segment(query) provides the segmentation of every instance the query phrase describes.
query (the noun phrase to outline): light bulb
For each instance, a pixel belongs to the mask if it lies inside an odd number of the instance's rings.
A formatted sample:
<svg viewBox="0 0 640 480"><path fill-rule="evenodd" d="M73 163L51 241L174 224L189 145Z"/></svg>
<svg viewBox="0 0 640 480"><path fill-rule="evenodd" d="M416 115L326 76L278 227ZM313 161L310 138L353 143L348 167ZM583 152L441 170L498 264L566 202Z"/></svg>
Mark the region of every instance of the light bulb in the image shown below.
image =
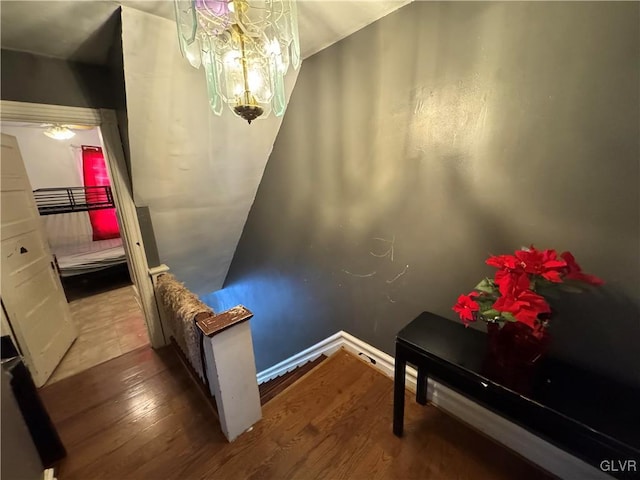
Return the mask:
<svg viewBox="0 0 640 480"><path fill-rule="evenodd" d="M55 125L50 127L46 130L43 133L47 136L53 139L60 140L67 140L75 136L74 132L68 128L60 125Z"/></svg>
<svg viewBox="0 0 640 480"><path fill-rule="evenodd" d="M262 75L261 75L257 72L251 69L248 73L248 79L247 77L249 87L251 91L255 91L260 89L261 88L263 84L263 80Z"/></svg>

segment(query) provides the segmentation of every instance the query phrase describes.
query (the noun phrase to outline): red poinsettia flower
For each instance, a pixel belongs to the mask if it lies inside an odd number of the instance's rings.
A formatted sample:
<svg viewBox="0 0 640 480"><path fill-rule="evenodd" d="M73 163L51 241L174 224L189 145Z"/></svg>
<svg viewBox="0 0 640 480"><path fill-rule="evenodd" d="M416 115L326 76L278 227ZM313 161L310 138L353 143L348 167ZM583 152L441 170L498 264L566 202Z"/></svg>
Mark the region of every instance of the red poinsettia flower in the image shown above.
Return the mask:
<svg viewBox="0 0 640 480"><path fill-rule="evenodd" d="M509 288L512 289L516 288L516 284L518 289L525 289L529 288L530 282L529 278L526 272L519 270L509 270L503 269L496 272L494 279L495 283L499 288L504 285L509 285Z"/></svg>
<svg viewBox="0 0 640 480"><path fill-rule="evenodd" d="M566 264L566 278L580 281L596 286L602 285L605 283L601 279L593 275L587 274L582 272L580 265L576 262L574 257L571 253L567 251L562 253L561 256L564 260Z"/></svg>
<svg viewBox="0 0 640 480"><path fill-rule="evenodd" d="M515 270L519 267L519 263L518 259L514 256L510 255L496 255L488 258L485 262L488 265L501 269Z"/></svg>
<svg viewBox="0 0 640 480"><path fill-rule="evenodd" d="M519 262L519 266L527 273L540 275L544 278L552 282L558 283L562 282L561 271L567 264L564 260L557 258L557 254L555 250L548 250L540 251L535 249L532 245L529 249L516 251L515 255Z"/></svg>
<svg viewBox="0 0 640 480"><path fill-rule="evenodd" d="M471 322L475 321L473 313L479 311L479 305L473 298L479 295L477 292L472 292L468 295L459 295L456 305L452 309L458 314L460 318L466 326Z"/></svg>
<svg viewBox="0 0 640 480"><path fill-rule="evenodd" d="M493 308L501 312L510 312L518 321L527 325L535 330L537 323L538 315L551 312L550 306L543 297L530 290L520 290L515 292L513 296L502 296L494 303Z"/></svg>
<svg viewBox="0 0 640 480"><path fill-rule="evenodd" d="M529 279L526 273L515 273L502 278L500 283L498 284L501 297L494 303L493 308L501 312L509 312L519 321L535 329L536 327L538 315L551 312L550 306L543 297L529 289Z"/></svg>
<svg viewBox="0 0 640 480"><path fill-rule="evenodd" d="M530 279L526 272L520 271L499 270L496 274L494 280L502 296L513 297L517 291L530 289Z"/></svg>
<svg viewBox="0 0 640 480"><path fill-rule="evenodd" d="M603 285L603 281L595 276L584 273L570 252L564 252L559 257L555 250L537 250L533 245L529 248L518 251L513 255L495 255L486 260L486 264L498 268L493 281L484 278L475 289L483 293L473 292L467 295L461 295L453 308L466 326L477 319L475 313L480 311L480 305L475 297L479 297L484 311L488 303L493 301L492 309L501 314L496 316L498 321L515 321L526 325L533 329L533 335L542 338L549 320L551 308L543 296L534 291L539 287L544 291L553 285L540 281L540 277L559 285L566 279L579 281L593 285ZM571 292L573 285L559 286L557 286ZM490 315L496 315L493 310Z"/></svg>

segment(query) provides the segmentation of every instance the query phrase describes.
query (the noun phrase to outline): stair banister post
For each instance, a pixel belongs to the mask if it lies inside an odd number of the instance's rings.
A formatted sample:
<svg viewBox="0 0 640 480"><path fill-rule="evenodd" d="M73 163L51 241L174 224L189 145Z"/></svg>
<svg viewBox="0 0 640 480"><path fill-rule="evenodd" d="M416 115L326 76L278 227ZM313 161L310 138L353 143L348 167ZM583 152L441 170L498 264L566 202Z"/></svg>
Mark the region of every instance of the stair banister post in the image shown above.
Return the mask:
<svg viewBox="0 0 640 480"><path fill-rule="evenodd" d="M210 392L215 397L222 431L230 443L260 420L262 416L252 340L249 319L254 315L247 309L240 305L220 314L197 321L197 325L204 334L203 346Z"/></svg>

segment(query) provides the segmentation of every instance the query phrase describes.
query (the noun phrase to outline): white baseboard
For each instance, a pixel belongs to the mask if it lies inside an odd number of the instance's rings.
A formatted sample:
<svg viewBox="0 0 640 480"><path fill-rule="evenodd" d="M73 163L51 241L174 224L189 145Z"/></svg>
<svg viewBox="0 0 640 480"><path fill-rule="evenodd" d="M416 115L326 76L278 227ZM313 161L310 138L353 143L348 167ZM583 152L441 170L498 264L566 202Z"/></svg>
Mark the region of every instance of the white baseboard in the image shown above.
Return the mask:
<svg viewBox="0 0 640 480"><path fill-rule="evenodd" d="M275 378L279 377L296 368L316 359L323 354L328 356L332 354L340 348L342 344L342 330L335 334L269 368L258 373L257 375L258 385Z"/></svg>
<svg viewBox="0 0 640 480"><path fill-rule="evenodd" d="M478 430L562 479L601 480L611 480L612 477L564 451L523 428L515 424L441 384L429 379L428 396L432 403L453 416L458 418Z"/></svg>
<svg viewBox="0 0 640 480"><path fill-rule="evenodd" d="M453 390L429 378L428 391L428 398L433 404L497 441L553 474L563 479L573 480L579 478L583 480L610 480L612 477L540 438L521 427L492 412ZM258 374L258 384L282 375L318 357L322 354L330 355L342 347L365 360L385 375L393 379L395 362L393 357L346 332L340 331L326 339ZM417 371L408 365L406 376L406 387L415 393L417 378Z"/></svg>

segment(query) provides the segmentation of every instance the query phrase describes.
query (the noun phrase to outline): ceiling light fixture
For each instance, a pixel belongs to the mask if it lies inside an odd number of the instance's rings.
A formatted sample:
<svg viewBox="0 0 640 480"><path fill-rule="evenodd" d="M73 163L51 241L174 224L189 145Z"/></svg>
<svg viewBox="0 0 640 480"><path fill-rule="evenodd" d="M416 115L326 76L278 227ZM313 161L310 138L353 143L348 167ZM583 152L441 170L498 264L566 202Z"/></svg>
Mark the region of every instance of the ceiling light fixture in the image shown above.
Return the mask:
<svg viewBox="0 0 640 480"><path fill-rule="evenodd" d="M42 132L47 136L53 139L60 140L67 140L75 136L74 132L65 126L61 125L53 125Z"/></svg>
<svg viewBox="0 0 640 480"><path fill-rule="evenodd" d="M291 64L295 70L301 63L295 0L174 0L179 42L182 54L194 68L204 67L206 77L210 107L216 115L221 115L225 102L236 115L250 122L258 118L265 119L272 112L277 116L283 116L286 106L284 78Z"/></svg>

